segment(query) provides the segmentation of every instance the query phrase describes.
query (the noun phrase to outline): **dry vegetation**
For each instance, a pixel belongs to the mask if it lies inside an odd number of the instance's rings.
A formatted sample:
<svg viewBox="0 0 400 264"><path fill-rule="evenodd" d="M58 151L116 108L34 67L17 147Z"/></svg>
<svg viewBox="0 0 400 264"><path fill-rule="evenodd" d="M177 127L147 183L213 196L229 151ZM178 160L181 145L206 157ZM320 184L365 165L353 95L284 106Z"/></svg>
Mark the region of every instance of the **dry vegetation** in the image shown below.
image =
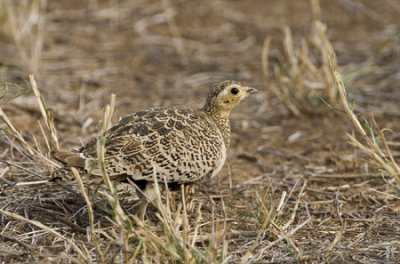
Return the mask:
<svg viewBox="0 0 400 264"><path fill-rule="evenodd" d="M4 263L366 263L400 263L400 169L398 164L400 135L399 81L400 64L399 3L393 0L295 1L174 1L170 0L108 1L19 1L3 0L0 5L0 261ZM172 192L157 184L158 201L149 211L144 223L135 216L136 190L128 184L113 184L104 171L104 186L94 191L82 181L82 171L70 171L71 182L47 181L60 166L51 157L51 151L60 148L75 148L93 136L101 139L103 131L122 115L152 106L201 102L210 84L220 79L236 79L264 90L233 113L232 145L227 163L218 178L195 185L196 193L192 199L186 199L184 190ZM104 148L99 139L98 150L100 158Z"/></svg>
<svg viewBox="0 0 400 264"><path fill-rule="evenodd" d="M263 55L263 68L265 76L265 85L269 86L272 92L276 95L292 114L298 116L302 114L311 114L320 112L327 104L333 107L337 106L338 100L338 94L334 79L333 73L329 68L329 56L335 53L327 35L327 26L320 21L320 9L318 1L311 1L311 5L313 12L313 19L310 28L310 35L305 39L300 39L300 47L295 47L293 40L293 36L290 27L286 26L282 29L283 39L281 44L283 52L278 64L273 65L273 73L269 77L268 68L268 58L271 42L271 38L267 37L264 42Z"/></svg>

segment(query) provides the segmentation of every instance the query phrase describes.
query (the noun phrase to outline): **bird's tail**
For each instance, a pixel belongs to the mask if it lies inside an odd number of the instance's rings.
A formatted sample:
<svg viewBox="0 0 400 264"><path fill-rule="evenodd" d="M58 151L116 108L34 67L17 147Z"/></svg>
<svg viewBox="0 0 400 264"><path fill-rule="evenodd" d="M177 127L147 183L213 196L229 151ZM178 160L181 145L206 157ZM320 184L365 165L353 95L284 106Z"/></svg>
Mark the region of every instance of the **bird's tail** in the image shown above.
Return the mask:
<svg viewBox="0 0 400 264"><path fill-rule="evenodd" d="M53 153L53 157L57 160L65 164L66 165L80 168L84 168L85 166L85 158L80 155L82 154L78 152L68 151L59 150L59 151Z"/></svg>

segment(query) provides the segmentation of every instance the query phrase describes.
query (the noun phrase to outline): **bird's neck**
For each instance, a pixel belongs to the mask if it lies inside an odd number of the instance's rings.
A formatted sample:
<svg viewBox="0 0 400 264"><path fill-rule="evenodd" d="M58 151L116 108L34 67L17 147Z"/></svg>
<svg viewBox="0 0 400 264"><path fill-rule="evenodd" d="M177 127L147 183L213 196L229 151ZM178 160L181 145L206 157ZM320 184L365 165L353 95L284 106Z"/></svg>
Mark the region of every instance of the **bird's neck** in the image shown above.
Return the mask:
<svg viewBox="0 0 400 264"><path fill-rule="evenodd" d="M203 110L209 114L217 125L220 130L222 135L224 139L225 146L228 148L230 143L230 111L218 111L217 109L209 108L204 108Z"/></svg>

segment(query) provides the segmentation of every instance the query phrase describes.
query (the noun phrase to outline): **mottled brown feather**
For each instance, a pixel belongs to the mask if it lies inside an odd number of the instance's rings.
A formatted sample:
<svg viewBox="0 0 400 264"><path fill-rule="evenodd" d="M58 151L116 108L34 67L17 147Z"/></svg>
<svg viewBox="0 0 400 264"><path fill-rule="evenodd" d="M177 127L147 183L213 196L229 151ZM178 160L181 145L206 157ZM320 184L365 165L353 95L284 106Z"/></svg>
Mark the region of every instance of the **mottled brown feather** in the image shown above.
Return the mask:
<svg viewBox="0 0 400 264"><path fill-rule="evenodd" d="M134 180L141 180L152 181L154 174L159 181L163 181L183 183L196 181L206 176L215 176L222 167L226 157L226 152L229 146L230 133L229 114L233 107L249 94L251 88L245 87L236 82L230 81L225 81L217 84L211 89L203 108L174 107L149 109L132 114L122 119L105 133L105 161L107 173L111 178L120 179L124 177L129 177ZM55 158L69 165L84 168L94 176L100 173L96 166L96 140L95 138L77 152L63 152L56 153ZM230 93L231 86L241 90L242 94L238 95Z"/></svg>

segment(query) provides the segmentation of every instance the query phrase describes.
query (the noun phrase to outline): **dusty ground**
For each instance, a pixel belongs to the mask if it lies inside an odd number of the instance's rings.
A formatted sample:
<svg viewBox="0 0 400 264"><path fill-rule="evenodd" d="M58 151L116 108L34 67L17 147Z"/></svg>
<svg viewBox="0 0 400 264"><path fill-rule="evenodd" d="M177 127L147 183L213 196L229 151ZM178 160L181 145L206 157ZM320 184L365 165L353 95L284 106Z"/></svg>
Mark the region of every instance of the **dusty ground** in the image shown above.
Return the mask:
<svg viewBox="0 0 400 264"><path fill-rule="evenodd" d="M222 79L234 79L258 88L261 92L238 107L232 117L232 141L228 160L218 179L201 186L197 198L205 200L205 208L216 210L222 215L222 204L228 221L224 240L229 241L227 262L238 263L252 246L261 227L259 220L260 204L256 198L256 189L265 198L269 207L276 209L283 191L291 194L283 211L276 215L275 222L282 225L292 220L289 227L281 233L266 230L247 263L286 263L301 262L324 263L400 263L400 197L398 192L348 143L346 133L352 133L353 126L340 110L326 108L311 115L292 116L271 92L263 76L261 55L265 37L270 36L276 41L282 39L281 26L291 26L295 42L308 34L312 17L309 1L181 1L49 1L45 12L42 52L32 51L35 44L35 34L27 41L16 46L4 8L0 10L0 81L17 84L21 90L12 87L0 95L0 105L15 126L32 146L37 139L46 153L38 121L42 117L29 87L28 74L33 72L48 106L53 110L61 148L76 148L96 133L103 107L109 102L111 92L116 94L117 101L113 121L128 113L159 105L200 104L211 84ZM364 114L373 113L379 125L394 130L388 137L396 157L399 153L400 109L398 102L400 97L400 36L398 32L400 4L397 0L352 0L334 1L322 0L322 20L328 27L328 35L334 47L351 98L357 105L357 111ZM0 207L55 228L64 235L86 243L85 230L88 224L84 216L75 214L84 203L57 186L42 184L38 186L11 187L0 181ZM61 252L67 252L62 243L57 244L51 234L42 234L40 229L3 216L0 220L0 259L6 263L50 262L51 257L61 263L70 261ZM11 147L3 133L0 137L0 177L16 182L39 180L31 171L46 177L50 171L43 166L31 166L29 160L21 156L17 146ZM279 47L273 41L270 66L279 65ZM274 243L280 235L285 234L291 237ZM17 8L18 15L28 9L22 5ZM27 171L22 170L9 163L24 167ZM0 129L6 129L5 123L0 123ZM38 55L37 63L31 58ZM219 196L210 200L209 195ZM205 209L204 218L209 218Z"/></svg>

